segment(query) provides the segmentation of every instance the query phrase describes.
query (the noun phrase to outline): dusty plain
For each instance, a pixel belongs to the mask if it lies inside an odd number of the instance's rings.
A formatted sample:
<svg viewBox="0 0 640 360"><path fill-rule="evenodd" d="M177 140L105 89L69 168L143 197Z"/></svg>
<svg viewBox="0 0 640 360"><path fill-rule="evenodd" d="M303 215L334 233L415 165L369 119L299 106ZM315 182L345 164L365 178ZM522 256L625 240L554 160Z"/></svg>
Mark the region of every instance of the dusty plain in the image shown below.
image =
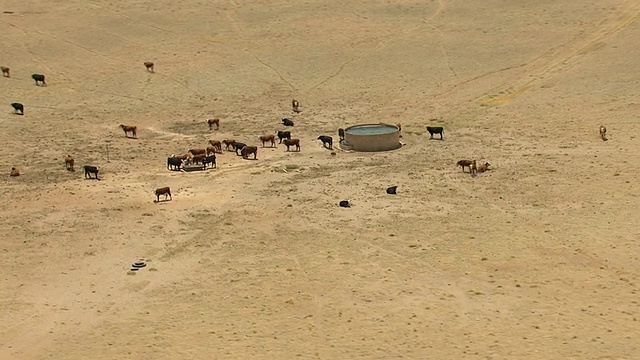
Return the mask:
<svg viewBox="0 0 640 360"><path fill-rule="evenodd" d="M640 318L638 264L640 252L640 205L638 180L640 91L640 0L523 1L337 1L165 1L28 1L6 0L0 4L0 64L11 67L11 78L0 78L0 196L0 359L569 359L640 359ZM284 147L258 149L258 161L244 160L230 152L219 155L217 170L183 173L166 171L166 156L206 145L208 139L234 138L258 146L258 135L289 129L302 143L301 153L286 152ZM363 153L324 150L316 137L350 125L368 122L403 123L405 146L393 152ZM473 178L454 165L466 158L491 162L493 170ZM99 165L101 181L84 180L80 167L86 164ZM154 188L170 185L174 200L155 204ZM445 141L428 140L425 125L445 126ZM138 140L125 138L119 124L137 124ZM144 258L149 266L131 276L130 263ZM62 159L73 154L78 171L66 172ZM221 129L209 131L203 119L220 117ZM48 86L35 86L32 73L46 74ZM12 101L25 104L25 116L13 115ZM291 113L290 99L300 100L302 114ZM282 117L293 118L296 127L285 129L279 124ZM600 140L598 126L607 126L609 141ZM155 73L146 72L143 61L155 61ZM390 185L399 185L396 197L383 192ZM351 199L353 208L338 208L341 199ZM7 176L14 165L23 172L18 178Z"/></svg>

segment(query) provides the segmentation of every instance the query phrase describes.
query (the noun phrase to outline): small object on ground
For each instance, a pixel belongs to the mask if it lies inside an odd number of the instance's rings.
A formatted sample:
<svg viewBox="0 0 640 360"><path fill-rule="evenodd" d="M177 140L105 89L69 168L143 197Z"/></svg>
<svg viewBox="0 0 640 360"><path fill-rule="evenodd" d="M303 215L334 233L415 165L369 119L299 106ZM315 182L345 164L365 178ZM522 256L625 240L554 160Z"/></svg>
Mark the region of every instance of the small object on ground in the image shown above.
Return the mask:
<svg viewBox="0 0 640 360"><path fill-rule="evenodd" d="M394 195L398 193L396 191L398 186L392 186L386 189L386 191L387 194L394 194Z"/></svg>
<svg viewBox="0 0 640 360"><path fill-rule="evenodd" d="M339 206L342 207L346 208L350 208L351 206L350 202L347 200L342 200L341 202L340 200Z"/></svg>
<svg viewBox="0 0 640 360"><path fill-rule="evenodd" d="M133 264L132 265L133 268L141 268L146 267L146 263L143 261L138 261L140 262L136 262Z"/></svg>

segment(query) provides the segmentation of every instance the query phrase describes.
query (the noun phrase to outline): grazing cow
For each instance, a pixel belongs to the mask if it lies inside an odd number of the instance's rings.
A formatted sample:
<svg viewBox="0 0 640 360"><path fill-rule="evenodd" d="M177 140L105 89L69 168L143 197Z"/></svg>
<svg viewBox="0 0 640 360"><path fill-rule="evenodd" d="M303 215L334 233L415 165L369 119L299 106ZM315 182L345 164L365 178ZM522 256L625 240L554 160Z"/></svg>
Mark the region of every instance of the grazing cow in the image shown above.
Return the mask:
<svg viewBox="0 0 640 360"><path fill-rule="evenodd" d="M12 103L11 106L13 107L14 111L14 113L21 115L24 115L24 105L20 103ZM20 113L17 112L19 111Z"/></svg>
<svg viewBox="0 0 640 360"><path fill-rule="evenodd" d="M146 61L145 60L144 65L148 71L153 73L154 71L154 64L155 63Z"/></svg>
<svg viewBox="0 0 640 360"><path fill-rule="evenodd" d="M246 146L248 146L244 143L236 142L233 145L234 149L236 153L236 155L241 155L237 152L239 151Z"/></svg>
<svg viewBox="0 0 640 360"><path fill-rule="evenodd" d="M18 169L14 167L13 168L12 166L11 171L9 175L11 177L15 177L20 176L20 173Z"/></svg>
<svg viewBox="0 0 640 360"><path fill-rule="evenodd" d="M217 167L216 160L216 155L214 154L212 155L206 156L202 161L203 166L206 168L208 164L210 164L215 168Z"/></svg>
<svg viewBox="0 0 640 360"><path fill-rule="evenodd" d="M74 172L74 161L73 157L70 156L72 155L67 155L65 159L65 166L66 170Z"/></svg>
<svg viewBox="0 0 640 360"><path fill-rule="evenodd" d="M606 134L607 129L606 128L604 125L601 125L599 129L600 136L603 141L607 141Z"/></svg>
<svg viewBox="0 0 640 360"><path fill-rule="evenodd" d="M296 151L300 151L300 140L298 139L285 139L283 142L286 147L287 147L287 151L289 151L290 146L294 146L296 147Z"/></svg>
<svg viewBox="0 0 640 360"><path fill-rule="evenodd" d="M346 208L350 208L351 206L350 202L347 200L343 200L339 202L339 206L342 207Z"/></svg>
<svg viewBox="0 0 640 360"><path fill-rule="evenodd" d="M323 146L329 149L333 149L332 146L333 140L331 136L321 135L322 136L318 136L317 140L321 140L323 144Z"/></svg>
<svg viewBox="0 0 640 360"><path fill-rule="evenodd" d="M171 201L172 200L172 196L171 191L169 187L163 187L155 190L155 194L157 198L157 201L155 202L160 202L159 198L161 194L165 196L165 201L166 201L168 197Z"/></svg>
<svg viewBox="0 0 640 360"><path fill-rule="evenodd" d="M286 126L294 126L294 122L292 120L285 118L283 118L282 121L283 125Z"/></svg>
<svg viewBox="0 0 640 360"><path fill-rule="evenodd" d="M387 194L393 194L393 195L397 194L397 187L399 186L392 186L386 189L386 191Z"/></svg>
<svg viewBox="0 0 640 360"><path fill-rule="evenodd" d="M440 136L440 140L443 140L443 131L444 131L443 127L435 126L426 126L427 131L430 133L430 139L433 139L434 134L439 134Z"/></svg>
<svg viewBox="0 0 640 360"><path fill-rule="evenodd" d="M224 139L222 142L223 146L224 144L226 149L228 151L233 151L232 149L236 141L232 139Z"/></svg>
<svg viewBox="0 0 640 360"><path fill-rule="evenodd" d="M292 102L292 108L293 112L298 113L302 112L299 109L299 102L297 100L293 99Z"/></svg>
<svg viewBox="0 0 640 360"><path fill-rule="evenodd" d="M343 141L345 138L345 130L341 128L338 129L339 141Z"/></svg>
<svg viewBox="0 0 640 360"><path fill-rule="evenodd" d="M4 77L10 77L10 68L9 68L5 66L0 66L0 70L1 70Z"/></svg>
<svg viewBox="0 0 640 360"><path fill-rule="evenodd" d="M210 131L215 124L215 129L218 130L220 125L220 120L217 118L213 119L207 119L206 122L208 125L209 127L209 129Z"/></svg>
<svg viewBox="0 0 640 360"><path fill-rule="evenodd" d="M209 142L213 148L214 147L217 151L217 152L221 153L222 151L222 143L220 141L216 140L209 140Z"/></svg>
<svg viewBox="0 0 640 360"><path fill-rule="evenodd" d="M275 140L275 135L269 134L271 135L264 135L259 137L259 139L262 143L263 148L264 147L266 142L270 142L271 143L271 147L276 147Z"/></svg>
<svg viewBox="0 0 640 360"><path fill-rule="evenodd" d="M184 159L177 157L174 156L176 155L172 155L172 156L167 158L167 169L170 170L175 170L180 171L180 169L183 164Z"/></svg>
<svg viewBox="0 0 640 360"><path fill-rule="evenodd" d="M247 159L248 157L248 155L253 154L254 156L254 160L257 160L257 156L258 148L257 146L244 146L241 151L242 158Z"/></svg>
<svg viewBox="0 0 640 360"><path fill-rule="evenodd" d="M471 170L472 161L470 160L459 160L456 164L457 166L461 166L462 167L462 171L464 172L464 168L467 167L469 167Z"/></svg>
<svg viewBox="0 0 640 360"><path fill-rule="evenodd" d="M133 138L137 138L137 126L133 126L125 125L122 124L118 126L124 131L125 135L125 137L128 137L128 133L131 132Z"/></svg>
<svg viewBox="0 0 640 360"><path fill-rule="evenodd" d="M477 164L475 159L474 159L471 164L470 171L472 175L472 176L477 175Z"/></svg>
<svg viewBox="0 0 640 360"><path fill-rule="evenodd" d="M489 162L485 162L477 165L477 172L482 173L487 171L491 169L488 168L491 166Z"/></svg>
<svg viewBox="0 0 640 360"><path fill-rule="evenodd" d="M43 85L46 85L45 78L45 76L41 74L32 74L32 78L35 82L37 86L38 85L40 81Z"/></svg>
<svg viewBox="0 0 640 360"><path fill-rule="evenodd" d="M195 156L198 155L206 155L206 149L198 148L200 149L190 149L187 151Z"/></svg>
<svg viewBox="0 0 640 360"><path fill-rule="evenodd" d="M285 139L291 139L291 132L289 131L276 131L276 133L279 139L279 143L282 143L282 140Z"/></svg>
<svg viewBox="0 0 640 360"><path fill-rule="evenodd" d="M94 174L96 180L100 180L98 177L99 168L95 166L87 165L85 165L84 168L84 172L85 178L87 178L92 179L91 174Z"/></svg>

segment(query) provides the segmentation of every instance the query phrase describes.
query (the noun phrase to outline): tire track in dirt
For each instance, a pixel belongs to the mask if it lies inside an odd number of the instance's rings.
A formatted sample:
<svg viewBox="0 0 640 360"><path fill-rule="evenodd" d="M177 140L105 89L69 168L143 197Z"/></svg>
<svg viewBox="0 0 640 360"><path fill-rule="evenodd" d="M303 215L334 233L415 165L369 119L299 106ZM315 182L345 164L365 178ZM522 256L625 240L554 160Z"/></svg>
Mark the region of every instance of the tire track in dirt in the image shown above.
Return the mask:
<svg viewBox="0 0 640 360"><path fill-rule="evenodd" d="M259 57L253 52L250 49L246 44L250 42L246 37L244 33L244 29L240 26L237 20L233 17L228 10L226 14L227 18L234 27L239 36L241 37L243 45L243 50L250 55L259 63L273 72L285 83L289 86L292 90L297 91L297 89L282 73ZM240 6L236 1L231 0L231 4L235 7Z"/></svg>
<svg viewBox="0 0 640 360"><path fill-rule="evenodd" d="M576 64L582 56L600 47L605 40L613 36L634 22L640 13L640 5L636 2L630 5L628 1L624 1L617 10L612 12L599 21L591 31L577 39L546 52L540 56L521 66L529 70L524 74L519 74L518 78L502 84L491 89L486 93L475 100L486 106L501 106L509 104L522 94L540 82L548 79L558 73Z"/></svg>
<svg viewBox="0 0 640 360"><path fill-rule="evenodd" d="M438 0L439 6L437 10L430 16L422 20L422 22L416 26L405 32L397 35L385 41L381 42L373 48L363 52L353 57L345 62L333 73L326 78L302 93L307 94L341 74L344 69L349 65L354 62L367 57L385 48L391 43L411 34L428 24L434 18L445 8L446 4L443 0Z"/></svg>

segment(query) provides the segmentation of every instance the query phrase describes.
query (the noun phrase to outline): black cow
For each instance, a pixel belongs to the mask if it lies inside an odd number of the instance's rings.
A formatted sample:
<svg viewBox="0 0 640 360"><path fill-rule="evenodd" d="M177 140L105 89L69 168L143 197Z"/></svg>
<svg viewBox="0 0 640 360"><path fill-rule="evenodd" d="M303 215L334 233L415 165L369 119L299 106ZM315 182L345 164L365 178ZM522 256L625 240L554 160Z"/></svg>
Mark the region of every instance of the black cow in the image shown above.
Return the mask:
<svg viewBox="0 0 640 360"><path fill-rule="evenodd" d="M283 125L286 126L294 126L294 122L292 120L285 118L283 118L282 121Z"/></svg>
<svg viewBox="0 0 640 360"><path fill-rule="evenodd" d="M175 170L180 171L180 169L183 164L183 159L173 156L167 158L167 169L171 170Z"/></svg>
<svg viewBox="0 0 640 360"><path fill-rule="evenodd" d="M350 202L347 200L343 200L339 202L339 206L342 207L346 208L350 208L351 206Z"/></svg>
<svg viewBox="0 0 640 360"><path fill-rule="evenodd" d="M440 136L440 140L443 140L443 127L427 126L426 128L427 130L430 134L430 139L433 139L433 135L435 134L439 134Z"/></svg>
<svg viewBox="0 0 640 360"><path fill-rule="evenodd" d="M392 186L386 189L386 191L387 194L393 194L393 195L397 194L397 187L399 186Z"/></svg>
<svg viewBox="0 0 640 360"><path fill-rule="evenodd" d="M344 129L340 128L338 129L338 133L340 141L343 141L345 138L345 133Z"/></svg>
<svg viewBox="0 0 640 360"><path fill-rule="evenodd" d="M241 155L237 152L240 151L243 147L248 146L245 143L237 142L233 144L234 148L235 151L238 156Z"/></svg>
<svg viewBox="0 0 640 360"><path fill-rule="evenodd" d="M215 154L211 154L213 155L206 156L202 161L203 166L206 168L208 164L212 164L215 169L217 167L216 160L216 156Z"/></svg>
<svg viewBox="0 0 640 360"><path fill-rule="evenodd" d="M318 137L317 140L321 140L323 144L323 146L329 149L334 149L332 148L333 138L330 136L322 135Z"/></svg>
<svg viewBox="0 0 640 360"><path fill-rule="evenodd" d="M96 180L100 180L98 177L99 168L95 166L85 165L84 168L85 179L86 178L92 179L91 174L94 174Z"/></svg>
<svg viewBox="0 0 640 360"><path fill-rule="evenodd" d="M23 104L19 103L12 103L11 106L13 107L14 111L14 113L18 114L18 110L20 112L19 115L24 115L24 108Z"/></svg>
<svg viewBox="0 0 640 360"><path fill-rule="evenodd" d="M291 139L291 132L289 131L276 131L276 133L279 139L279 143L282 143L282 140L285 139Z"/></svg>
<svg viewBox="0 0 640 360"><path fill-rule="evenodd" d="M40 81L43 85L46 85L45 78L45 76L41 74L32 74L32 78L36 81L35 82L37 86Z"/></svg>

